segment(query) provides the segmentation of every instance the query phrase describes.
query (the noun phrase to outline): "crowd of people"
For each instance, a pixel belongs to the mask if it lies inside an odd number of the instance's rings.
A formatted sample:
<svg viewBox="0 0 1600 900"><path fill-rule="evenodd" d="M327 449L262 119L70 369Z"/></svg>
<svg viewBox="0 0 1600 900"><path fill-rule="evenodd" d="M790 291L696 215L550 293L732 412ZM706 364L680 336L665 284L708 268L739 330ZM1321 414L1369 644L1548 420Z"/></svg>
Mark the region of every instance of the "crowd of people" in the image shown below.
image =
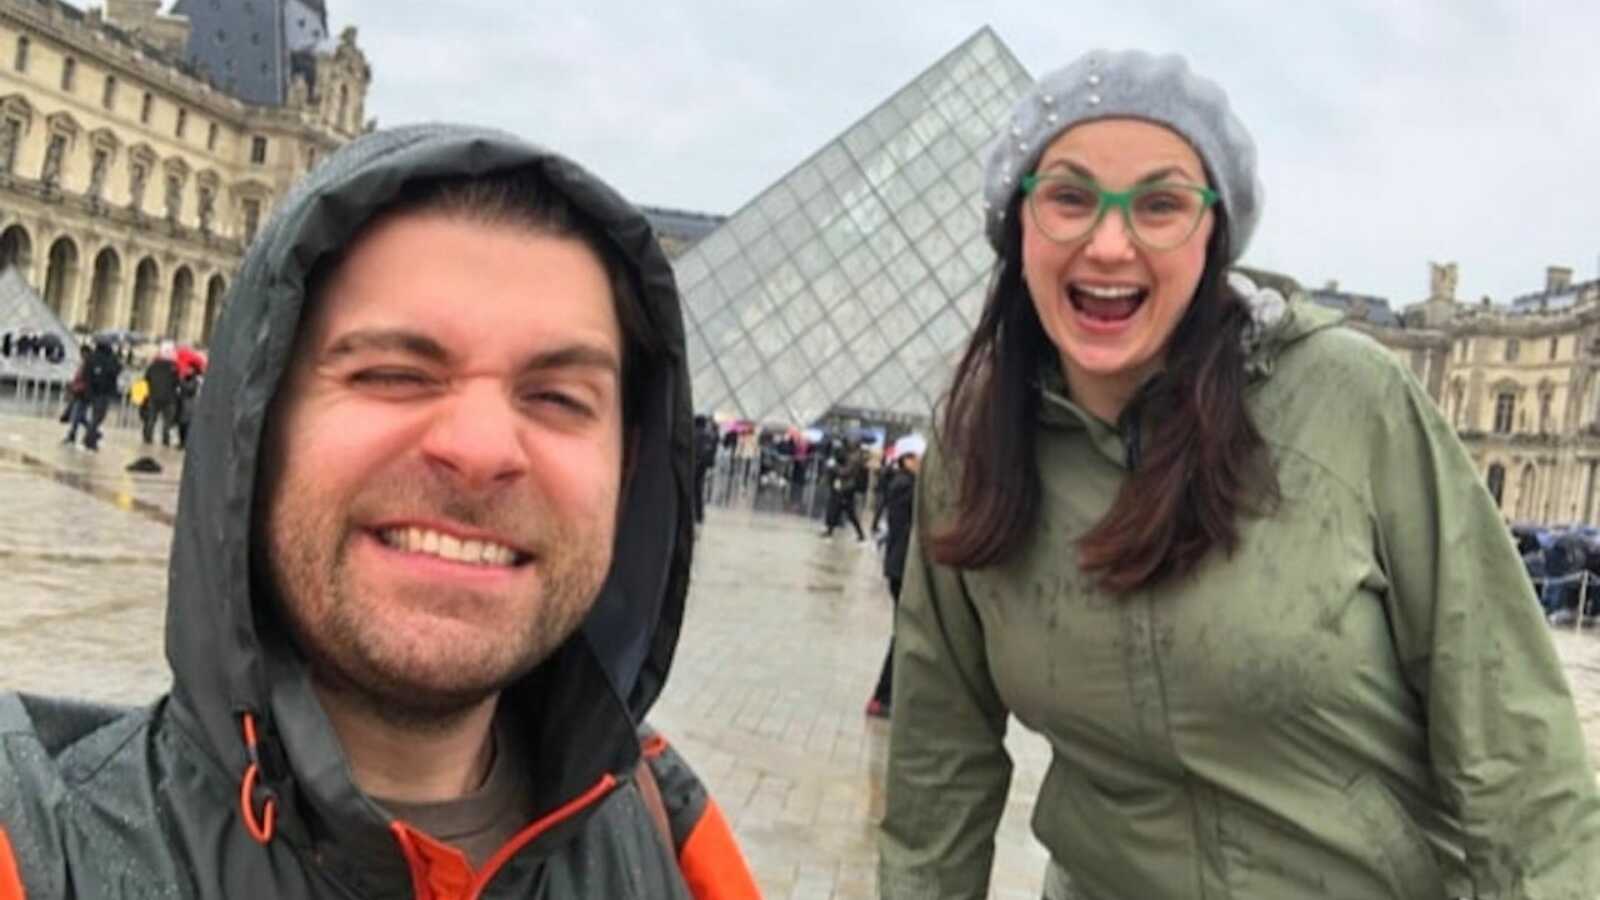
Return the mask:
<svg viewBox="0 0 1600 900"><path fill-rule="evenodd" d="M83 346L81 364L66 386L66 403L58 419L69 426L62 444L76 446L80 428L84 431L83 448L95 453L103 436L103 426L111 406L126 396L139 415L143 445L152 445L159 424L162 446L172 446L175 434L178 449L186 446L189 426L204 378L204 358L193 351L185 351L171 341L161 341L142 375L124 387L125 361L129 361L110 339L99 339Z"/></svg>
<svg viewBox="0 0 1600 900"><path fill-rule="evenodd" d="M58 335L47 333L42 333L24 329L19 331L6 331L0 334L0 358L22 361L41 361L52 364L58 364L65 360L67 353L66 345Z"/></svg>

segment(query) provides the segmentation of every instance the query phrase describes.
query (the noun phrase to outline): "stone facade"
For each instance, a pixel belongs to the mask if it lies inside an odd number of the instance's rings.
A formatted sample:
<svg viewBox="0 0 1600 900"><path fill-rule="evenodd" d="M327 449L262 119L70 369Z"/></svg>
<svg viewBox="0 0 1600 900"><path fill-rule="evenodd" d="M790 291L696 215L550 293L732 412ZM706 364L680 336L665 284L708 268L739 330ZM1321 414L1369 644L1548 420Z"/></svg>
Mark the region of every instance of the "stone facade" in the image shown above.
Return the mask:
<svg viewBox="0 0 1600 900"><path fill-rule="evenodd" d="M1550 267L1544 290L1514 299L1510 304L1460 303L1455 296L1456 267L1450 264L1433 267L1429 298L1408 308L1398 321L1378 322L1369 307L1351 301L1352 324L1375 337L1409 365L1466 444L1486 484L1507 517L1515 521L1594 524L1600 520L1600 376L1600 279L1574 284L1570 268ZM1336 291L1310 292L1327 305L1338 305Z"/></svg>
<svg viewBox="0 0 1600 900"><path fill-rule="evenodd" d="M106 11L83 12L58 0L0 0L0 268L13 264L69 328L131 330L205 345L247 244L291 184L325 155L362 131L361 113L372 73L351 29L314 60L314 80L297 73L288 87L288 102L275 106L249 104L225 92L182 61L179 50L189 38L185 18L158 13L160 4L149 0L111 0Z"/></svg>

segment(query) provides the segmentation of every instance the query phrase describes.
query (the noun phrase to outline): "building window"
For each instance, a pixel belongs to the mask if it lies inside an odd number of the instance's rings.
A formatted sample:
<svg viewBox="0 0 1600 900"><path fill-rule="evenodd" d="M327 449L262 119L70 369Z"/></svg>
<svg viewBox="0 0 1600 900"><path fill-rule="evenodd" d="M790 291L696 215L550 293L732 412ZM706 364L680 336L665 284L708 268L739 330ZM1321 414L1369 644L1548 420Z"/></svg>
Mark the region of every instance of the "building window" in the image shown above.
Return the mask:
<svg viewBox="0 0 1600 900"><path fill-rule="evenodd" d="M1511 433L1515 416L1515 394L1507 392L1497 395L1496 402L1494 425L1494 432L1498 434L1507 434Z"/></svg>
<svg viewBox="0 0 1600 900"><path fill-rule="evenodd" d="M210 233L214 207L214 192L208 186L201 186L198 193L197 210L198 227L201 232L206 234Z"/></svg>
<svg viewBox="0 0 1600 900"><path fill-rule="evenodd" d="M142 209L144 192L149 170L143 163L133 163L130 168L129 193L129 207L136 211Z"/></svg>
<svg viewBox="0 0 1600 900"><path fill-rule="evenodd" d="M61 90L69 92L73 91L75 86L77 64L75 58L69 56L64 58L61 79Z"/></svg>
<svg viewBox="0 0 1600 900"><path fill-rule="evenodd" d="M17 149L21 142L22 122L14 118L6 118L0 124L0 173L10 174L14 169Z"/></svg>
<svg viewBox="0 0 1600 900"><path fill-rule="evenodd" d="M177 175L168 175L166 182L164 203L168 221L174 224L178 222L182 203L182 183Z"/></svg>
<svg viewBox="0 0 1600 900"><path fill-rule="evenodd" d="M93 158L88 191L88 196L95 201L99 201L103 195L105 178L109 167L110 155L108 151L102 148L96 148L93 153Z"/></svg>
<svg viewBox="0 0 1600 900"><path fill-rule="evenodd" d="M1490 466L1486 477L1487 487L1494 500L1497 508L1501 506L1505 476L1504 467L1497 463Z"/></svg>
<svg viewBox="0 0 1600 900"><path fill-rule="evenodd" d="M147 91L143 96L141 104L140 118L141 124L149 124L151 119L153 108L153 95Z"/></svg>
<svg viewBox="0 0 1600 900"><path fill-rule="evenodd" d="M266 163L268 145L266 137L256 136L252 138L251 155L251 163L259 165Z"/></svg>
<svg viewBox="0 0 1600 900"><path fill-rule="evenodd" d="M1516 339L1507 339L1505 346L1504 358L1506 362L1517 362L1520 351L1520 342Z"/></svg>
<svg viewBox="0 0 1600 900"><path fill-rule="evenodd" d="M259 201L255 199L244 199L243 204L243 214L244 238L247 243L253 241L259 227L261 212L261 206Z"/></svg>
<svg viewBox="0 0 1600 900"><path fill-rule="evenodd" d="M65 136L57 134L50 137L47 146L46 154L40 178L46 187L54 188L59 184L66 147L67 140Z"/></svg>
<svg viewBox="0 0 1600 900"><path fill-rule="evenodd" d="M102 96L102 106L107 109L111 109L114 107L117 87L117 80L114 76L108 75L104 82Z"/></svg>
<svg viewBox="0 0 1600 900"><path fill-rule="evenodd" d="M181 138L185 137L188 119L187 110L180 108L177 112L175 131L176 137Z"/></svg>
<svg viewBox="0 0 1600 900"><path fill-rule="evenodd" d="M207 151L215 151L218 139L218 133L219 131L217 123L213 122L208 124L207 137Z"/></svg>
<svg viewBox="0 0 1600 900"><path fill-rule="evenodd" d="M1540 434L1544 434L1548 433L1551 414L1552 399L1552 395L1548 394L1543 394L1540 399L1539 427L1538 428Z"/></svg>
<svg viewBox="0 0 1600 900"><path fill-rule="evenodd" d="M1549 351L1549 358L1553 360L1557 359L1559 353L1560 337L1556 337L1551 339Z"/></svg>
<svg viewBox="0 0 1600 900"><path fill-rule="evenodd" d="M29 59L29 54L31 43L28 37L24 36L19 36L17 40L14 58L14 69L18 72L26 72Z"/></svg>

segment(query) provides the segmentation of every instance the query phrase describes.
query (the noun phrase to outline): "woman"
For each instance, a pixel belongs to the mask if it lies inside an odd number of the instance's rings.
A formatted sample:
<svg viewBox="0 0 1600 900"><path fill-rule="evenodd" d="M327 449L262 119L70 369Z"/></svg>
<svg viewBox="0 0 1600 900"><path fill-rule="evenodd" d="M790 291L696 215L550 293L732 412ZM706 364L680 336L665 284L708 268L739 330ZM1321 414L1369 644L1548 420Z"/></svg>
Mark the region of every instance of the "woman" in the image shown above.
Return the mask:
<svg viewBox="0 0 1600 900"><path fill-rule="evenodd" d="M1421 388L1388 352L1319 311L1230 273L1261 213L1253 144L1219 89L1172 56L1094 52L1044 79L1022 100L986 168L987 235L1001 257L986 310L959 368L919 490L917 529L899 614L881 885L886 900L986 897L995 828L1006 799L1011 765L1002 741L1009 713L1050 741L1053 753L1031 824L1049 854L1048 899L1577 897L1600 895L1600 806L1569 690L1499 515L1468 457Z"/></svg>

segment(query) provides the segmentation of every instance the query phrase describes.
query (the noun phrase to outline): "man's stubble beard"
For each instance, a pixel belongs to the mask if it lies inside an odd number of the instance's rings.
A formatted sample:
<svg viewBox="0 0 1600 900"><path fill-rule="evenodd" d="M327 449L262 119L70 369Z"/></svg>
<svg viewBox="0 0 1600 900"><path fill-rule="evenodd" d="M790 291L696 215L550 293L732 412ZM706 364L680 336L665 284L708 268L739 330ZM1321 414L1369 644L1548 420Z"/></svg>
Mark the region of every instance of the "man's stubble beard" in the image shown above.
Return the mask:
<svg viewBox="0 0 1600 900"><path fill-rule="evenodd" d="M441 731L545 661L577 629L597 599L610 565L612 532L605 517L613 514L615 503L581 522L563 522L541 509L517 514L523 525L506 528L507 513L491 502L439 496L449 490L438 486L418 491L416 481L399 480L392 490L363 490L363 496L382 496L381 507L441 515L453 521L512 536L535 551L539 599L504 632L487 629L468 646L437 643L426 646L424 659L417 659L417 646L428 638L409 634L410 648L381 631L387 619L380 604L398 604L408 609L462 607L485 602L466 589L454 597L420 585L396 597L361 596L348 564L353 541L362 537L348 522L366 520L354 510L333 509L306 486L288 485L268 517L268 562L279 610L309 664L314 683L386 722L410 730Z"/></svg>

